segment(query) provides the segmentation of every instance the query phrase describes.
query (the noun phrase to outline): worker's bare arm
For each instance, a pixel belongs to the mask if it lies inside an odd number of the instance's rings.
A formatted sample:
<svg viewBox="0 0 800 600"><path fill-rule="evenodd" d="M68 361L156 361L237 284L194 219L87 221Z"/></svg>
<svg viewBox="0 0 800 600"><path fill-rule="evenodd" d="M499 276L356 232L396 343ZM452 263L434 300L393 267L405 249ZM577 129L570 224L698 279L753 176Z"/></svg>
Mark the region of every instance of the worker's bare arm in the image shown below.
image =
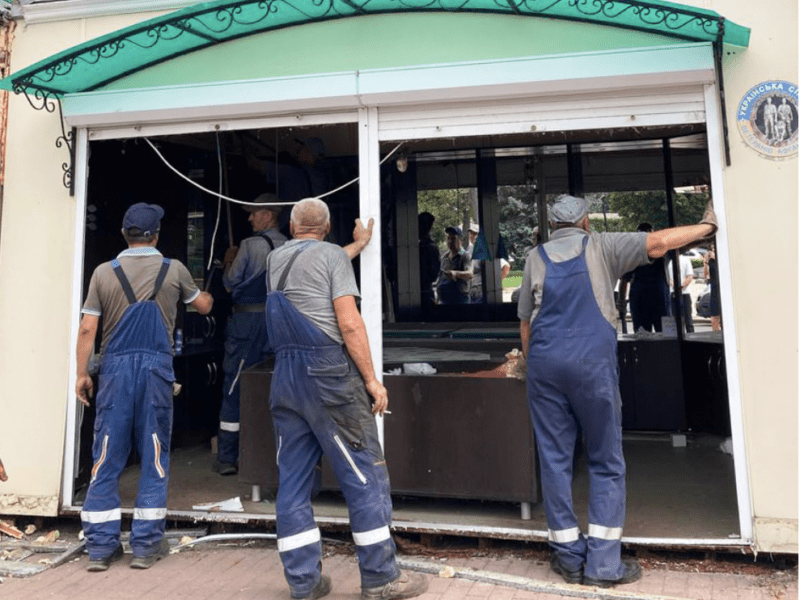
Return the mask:
<svg viewBox="0 0 800 600"><path fill-rule="evenodd" d="M99 317L95 315L84 314L81 320L78 334L77 351L77 367L76 394L80 402L89 407L89 399L93 392L93 385L91 377L88 373L88 363L94 347L94 342L98 327Z"/></svg>
<svg viewBox="0 0 800 600"><path fill-rule="evenodd" d="M360 218L355 220L355 227L353 233L353 242L343 248L348 256L351 260L361 253L371 239L374 225L374 219L370 218L366 227L363 224Z"/></svg>
<svg viewBox="0 0 800 600"><path fill-rule="evenodd" d="M209 313L213 307L213 297L207 292L201 292L190 304L191 307L195 309L199 313L204 315Z"/></svg>
<svg viewBox="0 0 800 600"><path fill-rule="evenodd" d="M385 387L376 379L370 352L366 328L353 296L342 296L333 301L334 309L338 324L347 350L364 380L365 386L368 392L374 399L372 413L382 415L388 406L388 397Z"/></svg>
<svg viewBox="0 0 800 600"><path fill-rule="evenodd" d="M717 223L712 200L709 200L703 216L698 224L665 229L647 234L647 254L652 259L659 258L671 250L675 250L698 241L714 234L717 230Z"/></svg>
<svg viewBox="0 0 800 600"><path fill-rule="evenodd" d="M647 254L652 259L661 257L669 251L674 250L695 242L714 233L715 229L711 224L697 224L666 229L659 231L647 234Z"/></svg>
<svg viewBox="0 0 800 600"><path fill-rule="evenodd" d="M530 320L520 320L520 333L523 357L527 360L527 355L530 337Z"/></svg>

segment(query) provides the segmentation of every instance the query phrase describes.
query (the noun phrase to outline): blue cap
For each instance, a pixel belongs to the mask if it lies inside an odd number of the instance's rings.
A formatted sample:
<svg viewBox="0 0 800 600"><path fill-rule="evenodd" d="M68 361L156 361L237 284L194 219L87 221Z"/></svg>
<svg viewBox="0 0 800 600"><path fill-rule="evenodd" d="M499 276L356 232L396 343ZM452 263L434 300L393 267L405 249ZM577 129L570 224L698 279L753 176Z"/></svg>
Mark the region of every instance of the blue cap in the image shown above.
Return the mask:
<svg viewBox="0 0 800 600"><path fill-rule="evenodd" d="M160 228L160 221L164 214L163 208L156 204L138 203L129 207L126 212L123 219L123 228L126 232L133 228L138 228L141 235L145 236L157 234Z"/></svg>
<svg viewBox="0 0 800 600"><path fill-rule="evenodd" d="M462 235L462 231L460 227L456 227L450 226L445 229L445 233L449 235L453 235L460 236Z"/></svg>

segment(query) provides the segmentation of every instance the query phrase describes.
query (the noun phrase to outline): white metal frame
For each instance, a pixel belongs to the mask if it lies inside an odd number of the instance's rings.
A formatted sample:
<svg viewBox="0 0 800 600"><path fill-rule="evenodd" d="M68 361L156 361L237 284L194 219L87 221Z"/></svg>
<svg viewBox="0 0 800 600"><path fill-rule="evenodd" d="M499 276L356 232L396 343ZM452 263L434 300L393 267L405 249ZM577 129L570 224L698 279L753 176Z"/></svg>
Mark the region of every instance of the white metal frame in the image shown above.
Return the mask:
<svg viewBox="0 0 800 600"><path fill-rule="evenodd" d="M279 127L330 123L357 122L359 130L360 213L365 220L371 217L375 219L373 241L361 255L362 312L368 331L382 331L382 293L379 155L381 101L391 104L391 96L383 96L371 106L362 104L360 109L310 114L284 114L265 118L242 117L195 120L174 120L170 122L133 125L128 122L118 128L107 122L104 127L89 130L86 126L79 128L76 143L75 176L76 192L75 254L71 305L76 316L79 312L82 287L84 224L89 139L93 140L212 131L216 130ZM692 545L740 545L752 543L753 533L749 476L747 468L735 322L733 315L732 271L728 260L729 250L726 229L721 122L716 85L705 83L704 92L711 176L720 227L718 242L722 305L726 323L724 334L738 504L740 519L740 539L713 540L625 538L638 543L655 543ZM68 424L62 505L68 509L74 492L73 488L75 441L77 421L75 410L68 412ZM382 337L375 334L369 341L377 376L382 380ZM75 363L71 357L69 398L74 399ZM490 85L484 92L485 98L471 100L489 103L497 100ZM78 323L76 319L71 326L71 348L77 343ZM492 532L492 527L459 527L459 531ZM379 432L383 440L383 423L379 421ZM421 108L420 117L427 116ZM536 532L527 532L535 537Z"/></svg>
<svg viewBox="0 0 800 600"><path fill-rule="evenodd" d="M78 130L74 140L75 147L74 163L75 205L74 240L72 294L70 301L70 313L72 317L70 324L70 348L76 348L79 330L83 280L85 241L85 222L88 175L88 139L86 129ZM70 352L67 398L67 430L65 438L65 450L61 501L64 508L70 507L74 494L74 479L79 447L78 438L80 434L79 415L83 415L83 406L77 401L74 390L77 378L77 358L75 352Z"/></svg>
<svg viewBox="0 0 800 600"><path fill-rule="evenodd" d="M727 231L726 203L724 183L725 158L723 152L724 142L722 128L722 118L719 103L719 91L716 84L705 85L707 132L711 185L719 229L716 239L717 261L719 274L721 309L725 325L723 333L728 389L729 408L741 538L748 543L754 543L753 516L748 465L746 455L744 415L739 377L739 350L733 301L733 282L734 276L730 263L730 252Z"/></svg>

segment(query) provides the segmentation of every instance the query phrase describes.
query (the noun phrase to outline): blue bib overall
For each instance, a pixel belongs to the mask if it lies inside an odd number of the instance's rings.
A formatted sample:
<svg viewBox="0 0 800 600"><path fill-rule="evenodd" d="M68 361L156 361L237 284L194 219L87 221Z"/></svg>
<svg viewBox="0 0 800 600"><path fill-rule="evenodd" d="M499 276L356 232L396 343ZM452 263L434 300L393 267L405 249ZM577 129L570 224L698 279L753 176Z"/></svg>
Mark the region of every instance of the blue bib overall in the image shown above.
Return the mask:
<svg viewBox="0 0 800 600"><path fill-rule="evenodd" d="M622 574L620 543L625 513L625 465L622 452L621 401L619 392L615 329L602 315L595 299L586 262L586 236L580 256L560 263L552 262L542 245L538 250L546 266L541 305L531 327L528 361L528 397L530 411L540 457L542 488L551 545L565 567L576 571L585 563L584 575L600 579L618 579ZM572 504L573 455L579 432L583 433L587 453L590 485L588 537L581 533Z"/></svg>
<svg viewBox="0 0 800 600"><path fill-rule="evenodd" d="M263 309L266 299L265 270L261 270L232 289L232 298L234 302L233 313L228 321L225 342L223 394L220 410L220 424L218 436L218 462L237 465L239 452L240 412L240 391L239 376L242 371L264 360L268 354L266 326L263 314ZM270 250L274 249L274 242L268 235L262 235L263 239L270 245Z"/></svg>
<svg viewBox="0 0 800 600"><path fill-rule="evenodd" d="M270 404L276 441L279 478L276 512L278 548L292 597L304 597L317 585L321 572L321 551L320 532L315 523L310 500L317 467L323 452L334 470L349 509L350 523L359 562L362 587L376 587L391 582L400 575L395 560L395 546L390 534L391 502L388 472L378 438L370 400L357 369L342 347L309 321L291 304L282 291L295 258L313 242L309 242L298 249L284 270L276 290L267 292L266 318L271 349L277 354L271 383Z"/></svg>
<svg viewBox="0 0 800 600"><path fill-rule="evenodd" d="M169 267L169 259L165 258L152 297L138 303L117 259L111 262L130 304L114 331L105 351L100 368L94 432L92 476L81 514L90 559L99 559L110 556L119 544L121 515L118 485L120 475L126 465L133 440L141 460L141 473L134 511L130 543L135 557L151 554L164 535L169 467L169 452L173 411L172 398L173 382L172 349L161 312L154 301Z"/></svg>

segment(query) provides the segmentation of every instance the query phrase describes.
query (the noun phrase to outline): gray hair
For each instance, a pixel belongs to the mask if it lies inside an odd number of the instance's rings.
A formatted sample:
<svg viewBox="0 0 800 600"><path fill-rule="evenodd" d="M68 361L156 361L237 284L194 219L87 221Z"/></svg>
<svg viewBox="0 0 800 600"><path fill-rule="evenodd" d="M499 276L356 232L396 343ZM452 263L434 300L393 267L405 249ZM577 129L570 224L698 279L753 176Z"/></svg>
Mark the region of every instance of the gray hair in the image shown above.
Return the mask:
<svg viewBox="0 0 800 600"><path fill-rule="evenodd" d="M330 222L330 213L327 204L318 198L312 198L301 199L292 209L290 218L295 230L295 234L314 233L322 233Z"/></svg>

